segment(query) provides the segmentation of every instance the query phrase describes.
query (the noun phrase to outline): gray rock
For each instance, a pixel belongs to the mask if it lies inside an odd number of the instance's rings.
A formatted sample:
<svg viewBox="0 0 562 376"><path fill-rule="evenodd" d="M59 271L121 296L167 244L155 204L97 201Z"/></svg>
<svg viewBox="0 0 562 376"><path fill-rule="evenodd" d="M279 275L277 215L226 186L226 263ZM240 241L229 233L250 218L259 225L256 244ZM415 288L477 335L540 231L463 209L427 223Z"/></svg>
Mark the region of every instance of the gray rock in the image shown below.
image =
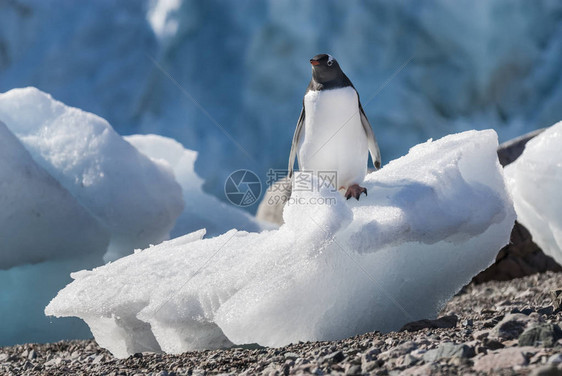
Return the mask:
<svg viewBox="0 0 562 376"><path fill-rule="evenodd" d="M361 375L362 372L361 367L360 365L351 365L347 370L345 373L345 375Z"/></svg>
<svg viewBox="0 0 562 376"><path fill-rule="evenodd" d="M295 360L300 357L299 355L293 352L286 352L284 355L285 358Z"/></svg>
<svg viewBox="0 0 562 376"><path fill-rule="evenodd" d="M521 310L515 309L519 312L515 312L513 310L512 313L521 313L527 315L531 315L529 314L533 313L533 309L529 308L525 308Z"/></svg>
<svg viewBox="0 0 562 376"><path fill-rule="evenodd" d="M380 361L368 361L370 362L366 362L362 363L362 365L361 369L363 373L368 373L380 367L383 363Z"/></svg>
<svg viewBox="0 0 562 376"><path fill-rule="evenodd" d="M562 338L562 331L557 325L551 324L540 324L525 330L519 337L518 342L519 346L536 346L551 347L555 344L558 339Z"/></svg>
<svg viewBox="0 0 562 376"><path fill-rule="evenodd" d="M506 347L505 346L505 345L499 341L495 340L486 340L485 339L484 344L488 349L495 350Z"/></svg>
<svg viewBox="0 0 562 376"><path fill-rule="evenodd" d="M551 290L550 294L553 306L556 310L561 308L562 306L562 289L557 288Z"/></svg>
<svg viewBox="0 0 562 376"><path fill-rule="evenodd" d="M472 337L475 339L482 340L486 339L489 335L489 330L480 330L472 333Z"/></svg>
<svg viewBox="0 0 562 376"><path fill-rule="evenodd" d="M458 358L469 358L475 355L473 348L465 344L455 344L451 342L446 342L441 344L438 348L427 351L423 356L423 360L426 362L433 362L438 361L443 359Z"/></svg>
<svg viewBox="0 0 562 376"><path fill-rule="evenodd" d="M44 363L44 364L46 367L57 366L61 364L62 363L62 359L58 357L56 357Z"/></svg>
<svg viewBox="0 0 562 376"><path fill-rule="evenodd" d="M330 363L338 363L344 360L345 358L345 356L342 351L337 351L323 357L325 362L326 361Z"/></svg>
<svg viewBox="0 0 562 376"><path fill-rule="evenodd" d="M553 313L554 311L554 307L552 306L546 306L548 307L543 307L536 310L536 312L540 314L549 315Z"/></svg>
<svg viewBox="0 0 562 376"><path fill-rule="evenodd" d="M408 331L412 332L428 328L429 329L448 328L452 328L456 326L458 319L457 315L451 315L447 316L444 316L434 320L423 319L405 324L399 331Z"/></svg>
<svg viewBox="0 0 562 376"><path fill-rule="evenodd" d="M416 343L412 341L407 341L393 348L388 351L391 357L396 357L400 356L405 355L416 349L418 347Z"/></svg>
<svg viewBox="0 0 562 376"><path fill-rule="evenodd" d="M549 357L547 362L557 364L562 363L562 354L558 353L559 354L555 354Z"/></svg>
<svg viewBox="0 0 562 376"><path fill-rule="evenodd" d="M374 347L369 349L362 354L361 359L363 363L368 362L372 362L370 361L376 360L378 354L382 353L381 352L379 348Z"/></svg>
<svg viewBox="0 0 562 376"><path fill-rule="evenodd" d="M557 367L556 365L550 364L549 365L545 365L535 369L528 375L532 376L562 376L562 370Z"/></svg>
<svg viewBox="0 0 562 376"><path fill-rule="evenodd" d="M419 364L420 359L410 354L406 354L408 355L405 355L403 365L404 366L408 368L417 364L418 362Z"/></svg>
<svg viewBox="0 0 562 376"><path fill-rule="evenodd" d="M509 340L518 338L521 333L527 328L529 324L536 321L531 317L523 314L517 313L506 315L501 321L496 324L490 332L489 338L497 338L503 340Z"/></svg>

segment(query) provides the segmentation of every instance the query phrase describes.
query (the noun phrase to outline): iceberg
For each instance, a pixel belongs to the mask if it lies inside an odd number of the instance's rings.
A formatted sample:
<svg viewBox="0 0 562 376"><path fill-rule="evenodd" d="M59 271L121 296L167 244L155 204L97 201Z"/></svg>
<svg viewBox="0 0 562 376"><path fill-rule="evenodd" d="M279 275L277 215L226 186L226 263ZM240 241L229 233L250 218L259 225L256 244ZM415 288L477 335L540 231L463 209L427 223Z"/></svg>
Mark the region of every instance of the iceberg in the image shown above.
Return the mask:
<svg viewBox="0 0 562 376"><path fill-rule="evenodd" d="M111 260L130 253L133 249L158 243L168 238L169 233L183 209L181 189L170 170L155 164L119 136L106 120L93 114L67 106L35 88L29 87L0 94L0 118L20 141L36 163L54 178L95 218L110 232L111 238L105 259Z"/></svg>
<svg viewBox="0 0 562 376"><path fill-rule="evenodd" d="M8 129L0 120L0 240L0 270L20 265L37 263L48 260L58 260L68 258L88 257L97 254L101 259L109 242L109 233L86 209L77 202L73 196L50 175L33 161L31 156L16 137Z"/></svg>
<svg viewBox="0 0 562 376"><path fill-rule="evenodd" d="M499 249L508 241L516 217L496 153L498 142L494 130L464 132L414 146L407 154L366 177L364 184L370 196L347 201L338 193L323 185L313 190L294 190L283 214L285 223L278 229L255 233L233 230L212 238L204 238L205 230L200 230L145 249L106 265L72 274L74 281L60 291L45 309L45 314L60 317L78 317L88 324L97 342L119 358L143 351L161 351L172 353L250 343L278 346L301 340L331 340L375 330L385 331L396 330L409 321L435 316L444 303L476 274L493 262Z"/></svg>
<svg viewBox="0 0 562 376"><path fill-rule="evenodd" d="M546 254L554 258L558 263L562 265L562 202L561 198L562 178L562 122L558 122L527 142L524 150L520 157L505 168L505 174L514 203L518 221L522 223L531 233L533 239Z"/></svg>
<svg viewBox="0 0 562 376"><path fill-rule="evenodd" d="M201 188L203 180L193 171L197 153L187 149L174 140L155 135L120 137L104 119L76 108L69 107L34 87L0 93L0 259L0 318L0 346L26 342L44 342L72 338L87 338L91 336L88 327L79 319L58 319L46 318L43 312L45 306L59 290L71 281L69 275L72 271L91 268L167 239L207 226L209 234L219 234L234 228L257 231L266 227L241 209L230 206L207 194Z"/></svg>

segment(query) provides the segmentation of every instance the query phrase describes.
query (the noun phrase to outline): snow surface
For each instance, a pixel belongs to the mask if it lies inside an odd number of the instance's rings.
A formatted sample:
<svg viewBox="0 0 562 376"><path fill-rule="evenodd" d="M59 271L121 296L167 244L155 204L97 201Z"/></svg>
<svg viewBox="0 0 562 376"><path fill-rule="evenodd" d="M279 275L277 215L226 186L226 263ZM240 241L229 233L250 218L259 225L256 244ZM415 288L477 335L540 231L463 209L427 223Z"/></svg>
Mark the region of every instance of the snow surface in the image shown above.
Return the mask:
<svg viewBox="0 0 562 376"><path fill-rule="evenodd" d="M508 242L515 215L496 154L497 136L493 130L464 132L414 146L407 155L368 175L365 182L370 196L347 201L338 193L323 189L319 191L295 191L284 212L285 224L276 230L253 233L232 230L218 237L203 239L204 229L157 245L93 270L72 273L74 281L58 293L45 309L47 315L79 317L88 324L98 343L120 358L142 351L164 351L170 353L248 343L275 346L302 340L336 339L373 330L389 331L409 321L435 316L444 303L477 273L493 262L499 249Z"/></svg>
<svg viewBox="0 0 562 376"><path fill-rule="evenodd" d="M109 233L72 195L41 167L37 165L21 143L0 120L0 269L8 269L18 265L58 259L86 257L97 254L101 260L109 241Z"/></svg>
<svg viewBox="0 0 562 376"><path fill-rule="evenodd" d="M545 253L554 258L558 263L562 263L562 141L562 122L558 122L528 142L522 154L516 161L505 167L505 174L514 202L514 206L517 213L517 219L531 232L533 239Z"/></svg>
<svg viewBox="0 0 562 376"><path fill-rule="evenodd" d="M18 138L35 161L73 195L76 200L110 232L111 239L105 260L111 260L130 253L133 249L155 244L167 239L176 219L183 210L183 201L180 187L169 169L156 165L119 136L106 120L76 108L69 107L37 89L31 88L15 89L0 95L0 118Z"/></svg>
<svg viewBox="0 0 562 376"><path fill-rule="evenodd" d="M132 135L123 138L133 145L142 153L151 158L153 162L160 164L165 168L173 171L176 181L181 185L185 207L183 211L176 221L175 225L171 232L171 236L175 237L189 233L204 227L208 236L218 235L234 228L249 231L257 231L271 226L259 222L246 212L234 206L225 203L219 200L214 196L205 193L202 189L203 181L194 171L194 166L198 153L184 148L180 143L172 139L156 135Z"/></svg>
<svg viewBox="0 0 562 376"><path fill-rule="evenodd" d="M268 168L285 168L291 140L310 73L309 58L322 51L334 55L359 91L364 108L376 134L383 157L387 161L405 154L410 147L427 139L475 128L495 128L502 142L562 119L562 30L560 1L499 0L495 1L382 1L340 0L199 1L177 0L113 1L27 0L2 2L0 14L0 91L33 85L68 104L97 114L108 120L120 134L154 133L174 138L190 149L200 152L195 171L205 180L205 191L222 197L222 184L232 171L249 167L265 181ZM214 120L251 154L250 159L214 124ZM151 61L152 57L196 102L188 97ZM202 106L212 119L197 106Z"/></svg>

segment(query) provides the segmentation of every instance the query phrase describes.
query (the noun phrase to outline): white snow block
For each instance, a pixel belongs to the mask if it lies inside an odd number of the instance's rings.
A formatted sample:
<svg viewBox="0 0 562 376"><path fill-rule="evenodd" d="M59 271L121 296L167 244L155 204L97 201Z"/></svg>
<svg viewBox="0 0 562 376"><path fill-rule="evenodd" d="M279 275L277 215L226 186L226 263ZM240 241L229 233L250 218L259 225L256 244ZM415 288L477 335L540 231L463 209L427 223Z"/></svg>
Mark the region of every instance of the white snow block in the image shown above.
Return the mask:
<svg viewBox="0 0 562 376"><path fill-rule="evenodd" d="M36 164L20 142L0 120L0 269L8 269L18 265L38 263L44 261L95 256L97 254L101 260L109 242L109 232L79 204L73 196L42 168Z"/></svg>
<svg viewBox="0 0 562 376"><path fill-rule="evenodd" d="M364 184L370 196L347 201L338 193L325 188L312 192L295 190L284 212L285 224L277 230L250 233L233 230L215 238L203 239L204 230L160 244L96 269L72 274L74 281L62 290L44 310L47 315L80 317L88 323L97 341L118 357L124 357L142 349L173 353L247 343L278 346L301 340L331 340L375 330L391 331L412 320L435 317L442 305L476 274L493 262L500 248L508 242L515 215L496 154L497 136L493 130L466 132L416 146L405 156L368 175Z"/></svg>
<svg viewBox="0 0 562 376"><path fill-rule="evenodd" d="M155 164L119 136L107 121L93 114L67 106L35 88L29 87L22 89L14 89L0 95L0 118L19 139L35 161L52 176L66 189L95 217L111 232L111 240L106 259L113 259L132 252L134 248L144 247L165 240L183 208L181 188L175 181L172 172Z"/></svg>
<svg viewBox="0 0 562 376"><path fill-rule="evenodd" d="M558 122L528 142L521 156L513 163L505 167L505 175L513 198L518 220L531 232L533 239L546 254L554 258L558 263L562 264L562 122Z"/></svg>

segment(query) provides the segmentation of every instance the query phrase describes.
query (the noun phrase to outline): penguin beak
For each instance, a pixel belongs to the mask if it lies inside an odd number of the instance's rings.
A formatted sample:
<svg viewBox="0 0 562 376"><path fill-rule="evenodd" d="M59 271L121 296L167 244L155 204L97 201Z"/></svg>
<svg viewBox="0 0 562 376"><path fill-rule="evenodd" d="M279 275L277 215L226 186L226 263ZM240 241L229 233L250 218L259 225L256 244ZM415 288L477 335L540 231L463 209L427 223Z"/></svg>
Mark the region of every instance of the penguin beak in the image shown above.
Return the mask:
<svg viewBox="0 0 562 376"><path fill-rule="evenodd" d="M318 61L311 59L310 61L311 65L316 66L320 64L319 61Z"/></svg>

